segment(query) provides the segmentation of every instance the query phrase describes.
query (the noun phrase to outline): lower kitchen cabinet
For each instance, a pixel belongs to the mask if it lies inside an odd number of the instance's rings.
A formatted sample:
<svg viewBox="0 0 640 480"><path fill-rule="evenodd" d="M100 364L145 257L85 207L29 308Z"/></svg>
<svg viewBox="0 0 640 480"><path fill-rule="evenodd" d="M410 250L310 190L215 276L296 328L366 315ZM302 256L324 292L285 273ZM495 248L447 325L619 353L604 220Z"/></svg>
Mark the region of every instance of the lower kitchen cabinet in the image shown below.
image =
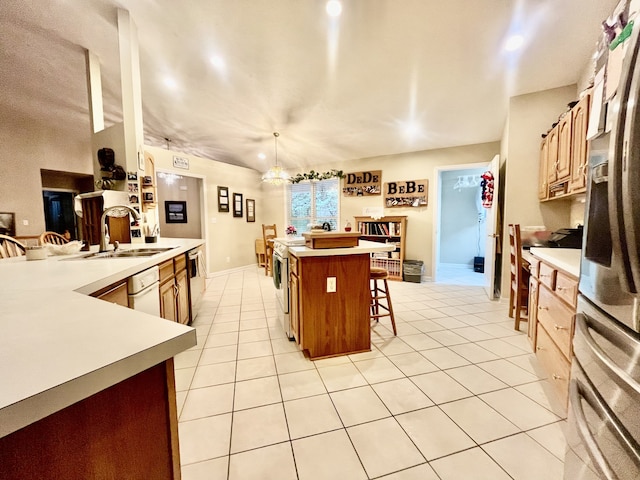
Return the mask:
<svg viewBox="0 0 640 480"><path fill-rule="evenodd" d="M182 254L170 260L165 261L159 265L160 277L160 309L161 317L173 321L189 325L191 316L190 307L190 299L189 284L186 266L186 256Z"/></svg>
<svg viewBox="0 0 640 480"><path fill-rule="evenodd" d="M128 303L127 280L109 286L91 295L97 298L112 303L123 306L128 307Z"/></svg>
<svg viewBox="0 0 640 480"><path fill-rule="evenodd" d="M572 348L577 300L578 278L557 268L544 260L540 260L534 257L536 267L531 269L530 292L530 315L529 336L541 365L548 375L548 381L553 387L562 404L566 409L568 398L569 377L573 353Z"/></svg>
<svg viewBox="0 0 640 480"><path fill-rule="evenodd" d="M297 343L300 343L300 307L299 294L298 261L297 257L290 256L290 288L289 292L290 298L290 320L292 333Z"/></svg>

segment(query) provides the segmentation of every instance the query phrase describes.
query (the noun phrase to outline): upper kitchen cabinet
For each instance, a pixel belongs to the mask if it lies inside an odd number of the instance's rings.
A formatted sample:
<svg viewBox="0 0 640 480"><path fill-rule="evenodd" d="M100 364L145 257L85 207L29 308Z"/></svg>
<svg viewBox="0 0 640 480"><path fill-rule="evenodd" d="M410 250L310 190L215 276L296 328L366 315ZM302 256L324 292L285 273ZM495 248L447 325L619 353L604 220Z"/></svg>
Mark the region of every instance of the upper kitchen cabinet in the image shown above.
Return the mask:
<svg viewBox="0 0 640 480"><path fill-rule="evenodd" d="M538 185L538 197L542 201L565 197L584 192L586 188L586 167L588 156L587 128L588 124L590 96L588 93L561 117L558 122L548 133L542 142L540 152L540 175Z"/></svg>
<svg viewBox="0 0 640 480"><path fill-rule="evenodd" d="M570 192L575 193L585 192L586 188L587 166L588 160L588 149L587 134L590 103L590 95L585 95L573 109L573 122L572 151L571 174L569 188Z"/></svg>

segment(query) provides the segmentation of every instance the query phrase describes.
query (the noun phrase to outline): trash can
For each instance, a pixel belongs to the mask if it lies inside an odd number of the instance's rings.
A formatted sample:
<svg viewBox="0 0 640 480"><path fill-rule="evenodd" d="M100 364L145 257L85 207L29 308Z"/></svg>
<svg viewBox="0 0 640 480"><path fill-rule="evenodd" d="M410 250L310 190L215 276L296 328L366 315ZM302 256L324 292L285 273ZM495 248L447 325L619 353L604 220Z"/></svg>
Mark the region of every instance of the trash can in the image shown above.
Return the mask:
<svg viewBox="0 0 640 480"><path fill-rule="evenodd" d="M403 263L403 281L417 283L421 283L422 277L423 272L424 274L424 262L419 260L405 260Z"/></svg>

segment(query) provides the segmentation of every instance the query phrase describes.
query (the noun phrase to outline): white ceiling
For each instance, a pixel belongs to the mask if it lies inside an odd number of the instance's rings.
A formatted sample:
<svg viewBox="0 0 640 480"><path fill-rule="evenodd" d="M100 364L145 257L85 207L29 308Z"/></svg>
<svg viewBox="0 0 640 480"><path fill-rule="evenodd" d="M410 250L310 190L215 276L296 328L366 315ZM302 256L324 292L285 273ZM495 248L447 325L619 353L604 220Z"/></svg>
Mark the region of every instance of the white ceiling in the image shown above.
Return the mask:
<svg viewBox="0 0 640 480"><path fill-rule="evenodd" d="M147 144L166 146L165 137L171 139L171 149L263 171L275 162L273 132L279 131L278 160L293 173L310 165L405 152L496 141L502 136L510 96L576 83L595 48L601 22L613 9L618 0L343 0L343 14L335 20L325 13L325 0L38 0L1 0L0 5L0 105L13 114L55 123L69 134L85 138L90 134L83 47L100 56L107 125L121 120L116 6L128 9L137 26L140 46L144 130ZM501 49L507 34L517 30L525 35L525 46L514 54ZM413 136L406 135L404 127L414 122L417 126ZM225 65L217 68L210 60L218 56ZM167 76L175 82L173 89L165 85Z"/></svg>

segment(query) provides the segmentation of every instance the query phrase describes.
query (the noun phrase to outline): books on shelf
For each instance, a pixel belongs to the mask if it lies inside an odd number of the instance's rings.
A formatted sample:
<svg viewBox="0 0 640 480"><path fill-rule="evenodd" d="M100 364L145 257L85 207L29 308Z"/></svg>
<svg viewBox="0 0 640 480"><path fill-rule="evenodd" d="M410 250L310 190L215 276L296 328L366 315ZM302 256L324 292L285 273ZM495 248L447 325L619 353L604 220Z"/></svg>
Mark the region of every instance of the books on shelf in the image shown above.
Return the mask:
<svg viewBox="0 0 640 480"><path fill-rule="evenodd" d="M375 236L401 236L401 224L398 222L360 222L359 226L359 230L362 235Z"/></svg>

